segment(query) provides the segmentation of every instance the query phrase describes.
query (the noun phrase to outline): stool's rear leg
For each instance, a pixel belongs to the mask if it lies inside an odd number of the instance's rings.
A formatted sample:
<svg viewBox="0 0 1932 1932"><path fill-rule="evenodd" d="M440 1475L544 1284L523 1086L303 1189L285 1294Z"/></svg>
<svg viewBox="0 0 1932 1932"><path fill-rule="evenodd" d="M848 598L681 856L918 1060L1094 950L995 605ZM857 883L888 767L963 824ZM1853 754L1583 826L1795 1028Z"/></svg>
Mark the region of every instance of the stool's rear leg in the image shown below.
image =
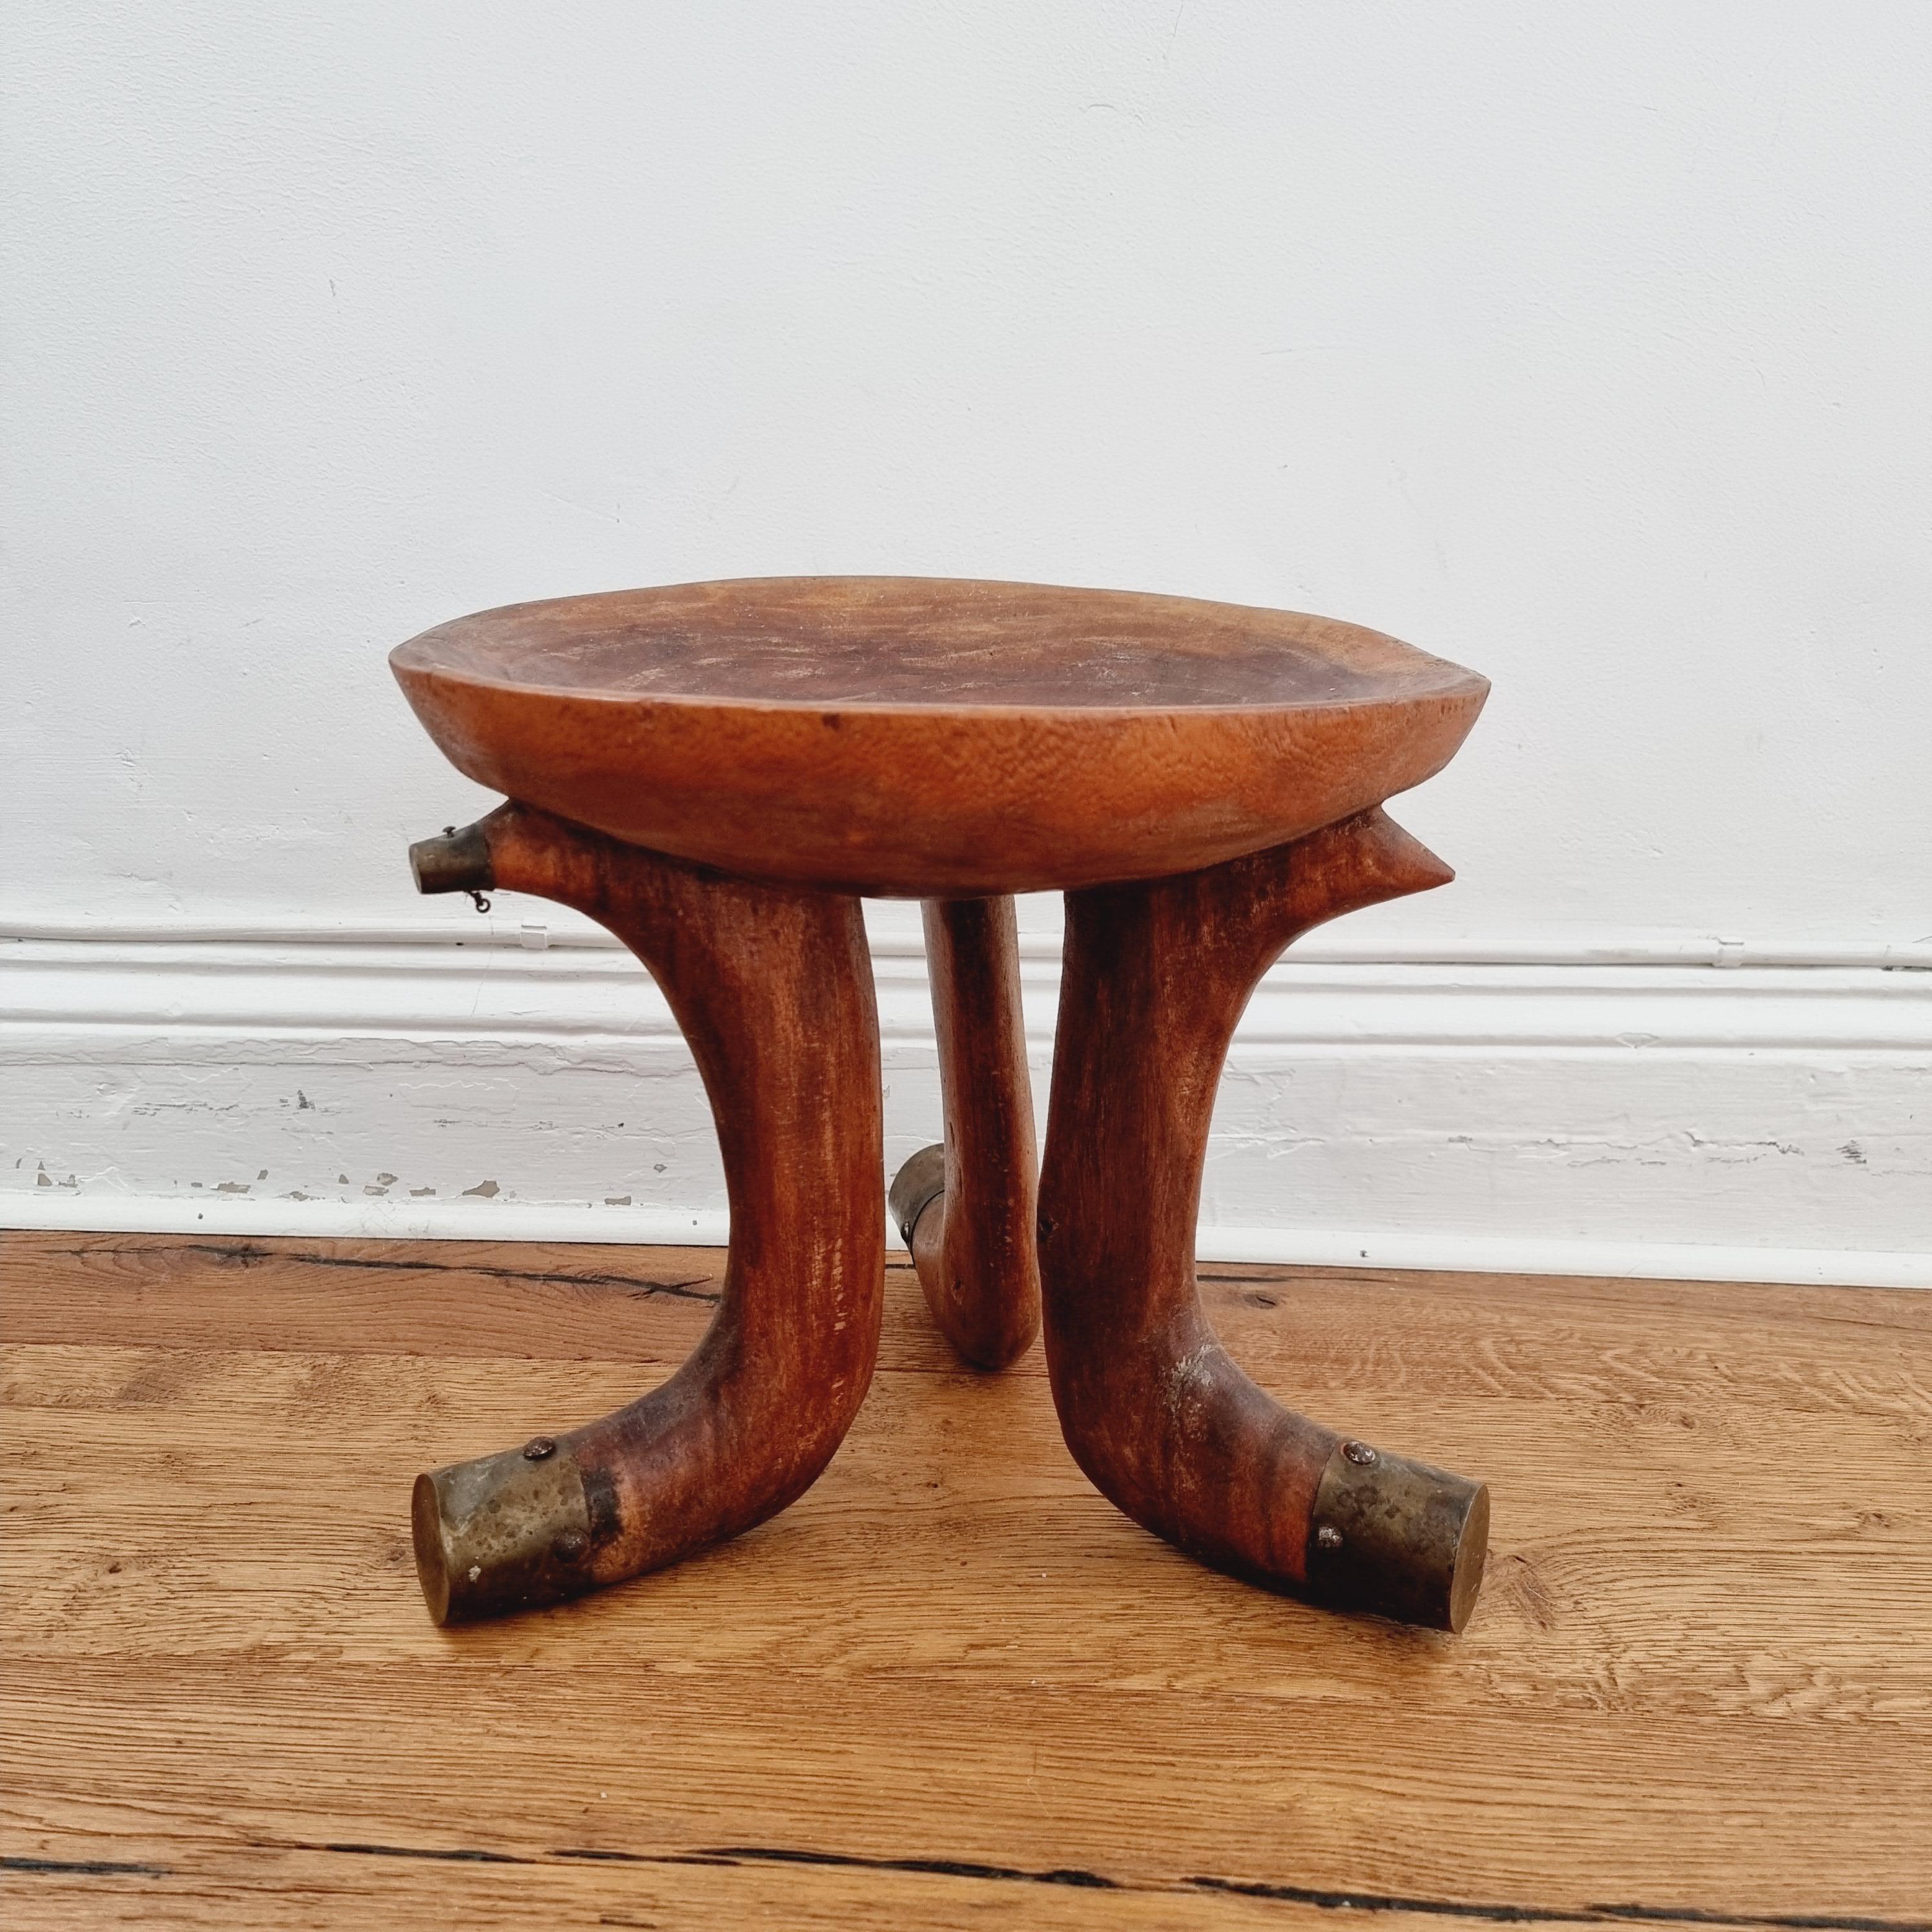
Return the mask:
<svg viewBox="0 0 1932 1932"><path fill-rule="evenodd" d="M883 1159L877 1026L870 964L856 899L741 880L625 844L514 802L461 832L412 849L419 882L427 891L497 888L531 892L577 908L610 928L649 966L683 1029L712 1104L730 1202L730 1245L721 1307L695 1352L668 1383L602 1420L418 1478L412 1509L418 1568L432 1617L440 1624L566 1598L660 1566L771 1516L805 1491L835 1453L868 1388L878 1348L884 1252L877 1178Z"/></svg>
<svg viewBox="0 0 1932 1932"><path fill-rule="evenodd" d="M1446 882L1449 870L1376 809L1270 850L1188 875L1070 892L1040 1222L1048 1364L1064 1434L1076 1461L1126 1514L1203 1561L1326 1603L1460 1630L1473 1606L1486 1540L1488 1504L1484 1486L1351 1440L1275 1402L1226 1355L1201 1309L1193 1271L1194 1238L1211 1110L1231 1035L1257 981L1290 939L1335 915Z"/></svg>
<svg viewBox="0 0 1932 1932"><path fill-rule="evenodd" d="M1021 1005L1015 909L1011 897L925 902L923 921L938 1046L946 1137L944 1144L922 1150L902 1167L891 1187L892 1205L934 1318L956 1350L969 1361L989 1370L1006 1366L1029 1347L1040 1325L1040 1291L1035 1240L1036 1154Z"/></svg>

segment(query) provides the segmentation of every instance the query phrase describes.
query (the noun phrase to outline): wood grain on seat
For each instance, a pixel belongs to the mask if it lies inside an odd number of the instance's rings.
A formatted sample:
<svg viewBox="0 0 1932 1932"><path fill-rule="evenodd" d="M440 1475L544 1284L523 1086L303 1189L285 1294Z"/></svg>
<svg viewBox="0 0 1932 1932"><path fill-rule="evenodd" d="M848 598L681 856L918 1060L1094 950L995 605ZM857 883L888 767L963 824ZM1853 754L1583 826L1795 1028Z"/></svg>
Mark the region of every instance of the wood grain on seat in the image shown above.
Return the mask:
<svg viewBox="0 0 1932 1932"><path fill-rule="evenodd" d="M737 580L629 591L506 607L445 623L399 647L391 662L414 709L446 754L478 782L636 844L739 873L890 896L969 895L1068 887L1195 869L1295 838L1413 786L1442 767L1468 731L1488 691L1483 677L1370 630L1320 617L1165 596L948 580L828 578Z"/></svg>

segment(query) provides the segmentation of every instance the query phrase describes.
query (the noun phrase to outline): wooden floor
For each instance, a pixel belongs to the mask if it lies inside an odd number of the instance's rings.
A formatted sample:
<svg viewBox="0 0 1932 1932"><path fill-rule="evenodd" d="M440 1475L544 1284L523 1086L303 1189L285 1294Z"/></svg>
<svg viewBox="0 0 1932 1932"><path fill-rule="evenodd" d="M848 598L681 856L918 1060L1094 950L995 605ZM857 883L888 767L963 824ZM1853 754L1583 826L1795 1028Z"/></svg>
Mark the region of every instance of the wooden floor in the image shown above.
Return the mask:
<svg viewBox="0 0 1932 1932"><path fill-rule="evenodd" d="M1485 1922L1873 1929L1932 1926L1932 1296L1904 1293L1205 1267L1216 1323L1261 1381L1329 1420L1492 1481L1495 1538L1484 1599L1462 1640L1322 1614L1198 1570L1120 1517L1084 1484L1059 1442L1037 1354L1001 1378L964 1372L944 1353L904 1267L892 1270L882 1369L849 1442L815 1490L775 1523L676 1570L546 1614L442 1634L422 1613L406 1536L414 1472L592 1416L668 1372L707 1319L722 1258L714 1251L14 1234L4 1238L4 1923L5 1926L1366 1928Z"/></svg>

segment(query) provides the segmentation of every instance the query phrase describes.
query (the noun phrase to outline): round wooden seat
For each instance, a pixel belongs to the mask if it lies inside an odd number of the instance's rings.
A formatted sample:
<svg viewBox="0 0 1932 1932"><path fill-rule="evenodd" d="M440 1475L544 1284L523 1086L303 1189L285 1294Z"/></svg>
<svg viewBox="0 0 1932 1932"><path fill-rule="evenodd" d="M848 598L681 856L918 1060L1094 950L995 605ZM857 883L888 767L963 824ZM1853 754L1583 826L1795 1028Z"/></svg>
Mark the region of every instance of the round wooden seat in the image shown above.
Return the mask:
<svg viewBox="0 0 1932 1932"><path fill-rule="evenodd" d="M1164 596L965 580L832 578L739 579L510 605L443 623L398 648L390 662L418 716L452 762L479 783L630 843L747 876L896 896L974 896L1088 885L1186 872L1296 838L1419 783L1445 764L1473 724L1489 688L1482 676L1368 629L1316 616Z"/></svg>

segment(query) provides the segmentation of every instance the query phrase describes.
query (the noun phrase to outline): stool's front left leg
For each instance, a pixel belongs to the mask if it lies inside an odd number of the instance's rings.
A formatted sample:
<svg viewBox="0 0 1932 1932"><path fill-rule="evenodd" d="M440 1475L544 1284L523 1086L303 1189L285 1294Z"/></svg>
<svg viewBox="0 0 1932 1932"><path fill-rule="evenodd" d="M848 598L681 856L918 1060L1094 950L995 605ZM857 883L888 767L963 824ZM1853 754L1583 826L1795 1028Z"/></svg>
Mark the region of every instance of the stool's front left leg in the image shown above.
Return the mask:
<svg viewBox="0 0 1932 1932"><path fill-rule="evenodd" d="M603 1420L418 1478L412 1510L418 1570L433 1619L442 1624L560 1600L659 1567L768 1518L804 1492L836 1450L866 1390L877 1357L882 1306L884 1232L878 1180L883 1157L878 1031L869 957L856 899L739 880L628 846L544 812L510 803L463 832L412 848L423 890L513 890L575 906L610 928L648 964L685 1032L712 1102L730 1196L730 1241L722 1305L696 1351L668 1382Z"/></svg>
<svg viewBox="0 0 1932 1932"><path fill-rule="evenodd" d="M1109 1498L1143 1525L1207 1562L1334 1606L1372 1610L1406 1621L1460 1630L1474 1606L1486 1540L1488 1498L1482 1486L1354 1441L1276 1403L1232 1361L1200 1309L1192 1250L1211 1110L1228 1042L1254 986L1289 939L1336 914L1445 882L1448 869L1376 809L1276 849L1179 878L1070 892L1040 1220L1047 1360L1063 1430L1076 1460Z"/></svg>

